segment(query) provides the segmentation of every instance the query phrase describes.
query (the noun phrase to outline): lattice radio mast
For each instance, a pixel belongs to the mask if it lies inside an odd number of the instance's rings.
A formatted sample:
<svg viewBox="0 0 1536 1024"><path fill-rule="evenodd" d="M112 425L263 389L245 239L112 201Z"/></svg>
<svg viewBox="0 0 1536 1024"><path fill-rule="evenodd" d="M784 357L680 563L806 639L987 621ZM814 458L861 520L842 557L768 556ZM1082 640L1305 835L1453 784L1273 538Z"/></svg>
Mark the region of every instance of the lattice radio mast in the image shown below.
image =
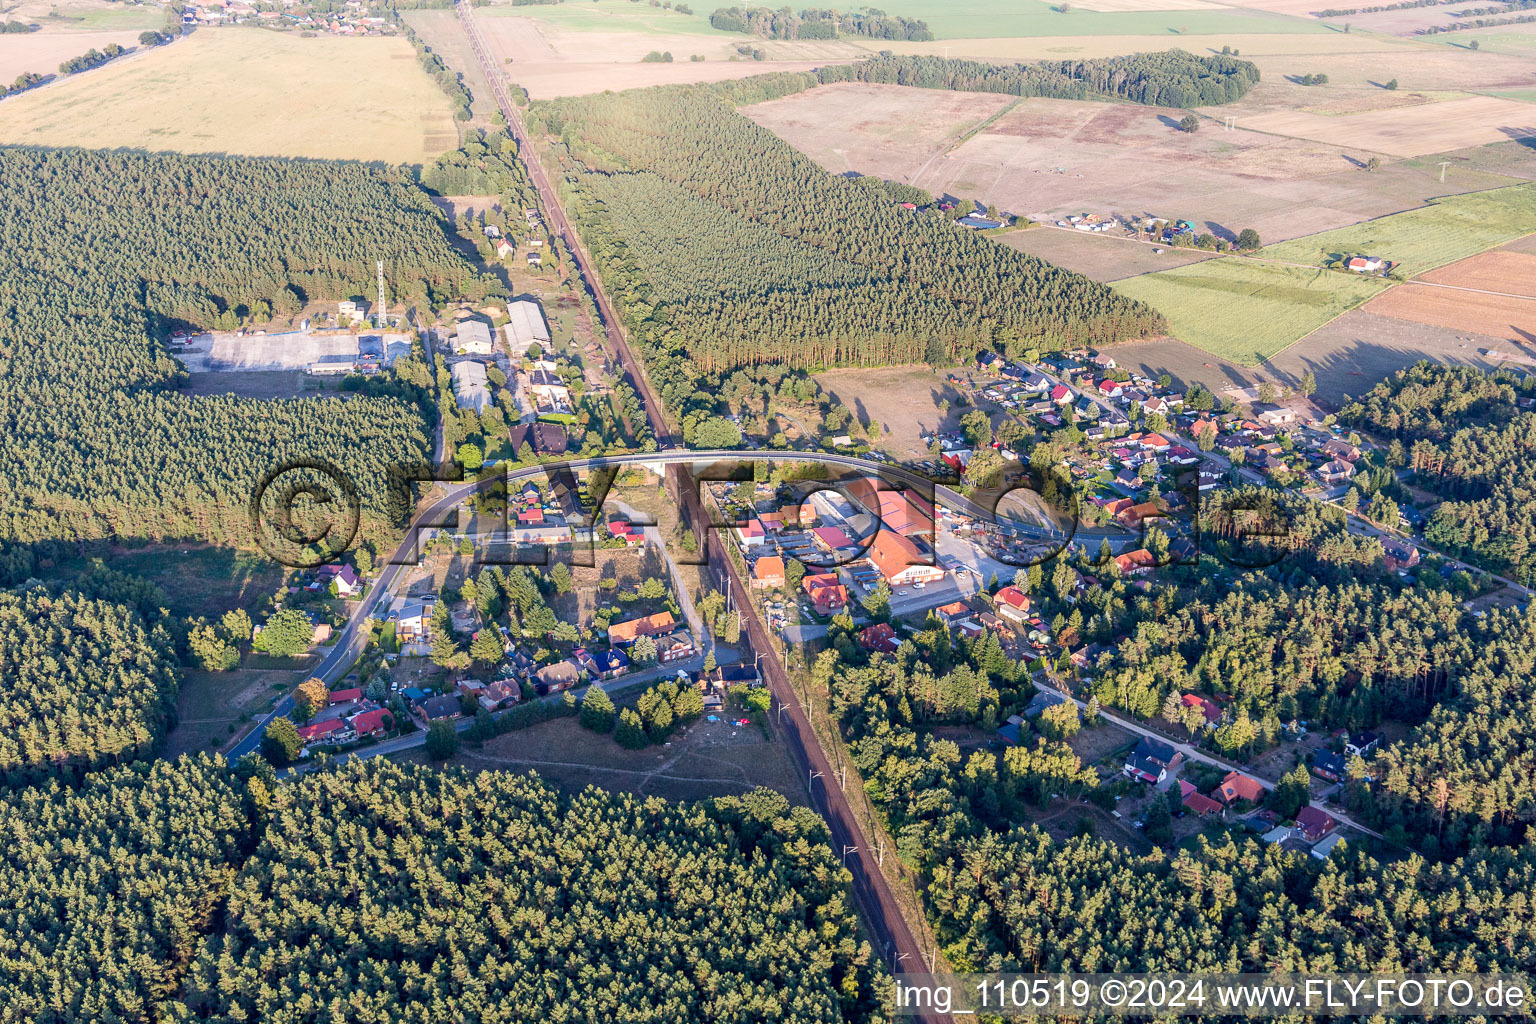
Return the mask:
<svg viewBox="0 0 1536 1024"><path fill-rule="evenodd" d="M378 295L376 322L376 327L382 329L386 326L385 303L384 261L377 261L377 279Z"/></svg>

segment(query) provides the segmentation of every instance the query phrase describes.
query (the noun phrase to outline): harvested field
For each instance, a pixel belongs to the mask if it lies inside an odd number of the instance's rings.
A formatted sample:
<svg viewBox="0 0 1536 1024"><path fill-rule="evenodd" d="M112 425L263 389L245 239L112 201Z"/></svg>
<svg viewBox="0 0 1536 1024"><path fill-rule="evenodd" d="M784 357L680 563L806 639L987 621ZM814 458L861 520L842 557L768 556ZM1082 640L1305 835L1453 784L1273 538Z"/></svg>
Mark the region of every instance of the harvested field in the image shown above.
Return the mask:
<svg viewBox="0 0 1536 1024"><path fill-rule="evenodd" d="M328 35L310 39L256 29L206 29L173 44L5 101L0 107L0 141L19 144L112 147L422 163L459 144L448 98L421 68L404 38L348 38Z"/></svg>
<svg viewBox="0 0 1536 1024"><path fill-rule="evenodd" d="M419 9L400 12L400 16L413 31L455 71L460 73L471 95L471 112L477 126L488 127L495 108L495 101L481 64L475 57L457 14L452 10ZM480 21L483 30L489 19L484 19Z"/></svg>
<svg viewBox="0 0 1536 1024"><path fill-rule="evenodd" d="M1256 262L1234 258L1221 259L1116 282L1115 290L1146 302L1166 315L1173 336L1230 361L1249 366L1256 365L1386 287L1386 281Z"/></svg>
<svg viewBox="0 0 1536 1024"><path fill-rule="evenodd" d="M1197 250L1165 248L1161 254L1155 253L1153 246L1127 239L1054 228L1040 228L997 236L997 241L1102 282L1109 282L1211 259L1214 254Z"/></svg>
<svg viewBox="0 0 1536 1024"><path fill-rule="evenodd" d="M742 112L822 163L834 173L852 170L901 181L922 174L923 169L960 136L1004 109L1014 98L994 94L953 92L855 83L820 87L809 92L743 108Z"/></svg>
<svg viewBox="0 0 1536 1024"><path fill-rule="evenodd" d="M1525 253L1536 253L1536 234L1529 235L1506 244L1499 249L1505 251Z"/></svg>
<svg viewBox="0 0 1536 1024"><path fill-rule="evenodd" d="M815 374L815 380L834 400L852 410L861 423L878 422L882 429L879 446L895 454L906 456L927 450L919 435L936 429L957 430L961 414L966 410L957 404L961 394L937 373L925 366L896 366L880 368L846 368ZM939 406L947 400L948 410Z"/></svg>
<svg viewBox="0 0 1536 1024"><path fill-rule="evenodd" d="M1523 298L1410 283L1392 289L1368 303L1365 308L1371 313L1441 327L1471 331L1495 338L1536 343L1536 298Z"/></svg>
<svg viewBox="0 0 1536 1024"><path fill-rule="evenodd" d="M1166 11L1211 9L1226 6L1213 0L1081 0L1074 6L1087 10L1096 12L1117 13L1136 11Z"/></svg>
<svg viewBox="0 0 1536 1024"><path fill-rule="evenodd" d="M1348 312L1257 367L1238 366L1171 338L1115 346L1114 355L1121 365L1144 372L1169 372L1181 386L1197 381L1219 393L1228 386L1252 387L1266 380L1294 386L1308 369L1313 372L1319 388L1312 398L1323 406L1337 410L1346 395L1359 396L1398 370L1421 359L1494 368L1481 352L1502 343L1496 338L1387 317L1359 309Z"/></svg>
<svg viewBox="0 0 1536 1024"><path fill-rule="evenodd" d="M1445 185L1438 182L1438 165L1427 162L1363 173L1357 161L1337 147L1244 131L1224 132L1217 123L1192 136L1175 130L1181 111L1117 104L1029 98L1009 107L1004 97L887 86L850 84L826 86L742 110L836 174L851 169L995 204L1000 208L1048 220L1086 211L1132 215L1148 214L1192 218L1200 230L1230 239L1247 226L1273 241L1313 233L1420 206L1432 196L1513 183L1511 176L1480 171L1477 156L1462 154ZM1496 162L1536 172L1536 153L1516 148ZM953 142L997 111L1005 111L959 146Z"/></svg>
<svg viewBox="0 0 1536 1024"><path fill-rule="evenodd" d="M1409 277L1494 247L1536 231L1536 184L1521 185L1437 199L1427 206L1345 228L1266 247L1261 255L1277 260L1321 264L1340 255L1360 253L1383 257L1401 265L1393 271Z"/></svg>
<svg viewBox="0 0 1536 1024"><path fill-rule="evenodd" d="M1396 156L1410 156L1508 140L1513 137L1536 136L1536 109L1520 101L1488 97L1471 97L1438 103L1408 106L1344 116L1328 116L1300 111L1267 113L1242 118L1243 128Z"/></svg>
<svg viewBox="0 0 1536 1024"><path fill-rule="evenodd" d="M43 31L27 34L0 34L0 86L8 86L25 72L56 76L60 63L94 49L100 50L113 43L130 49L136 47L141 29L113 29L97 31L75 31L61 30Z"/></svg>
<svg viewBox="0 0 1536 1024"><path fill-rule="evenodd" d="M1421 275L1418 281L1536 297L1536 255L1529 251L1519 251L1511 246L1502 251L1492 251L1479 254ZM1531 235L1520 241L1528 243L1536 242L1536 235Z"/></svg>
<svg viewBox="0 0 1536 1024"><path fill-rule="evenodd" d="M1244 59L1266 54L1314 55L1398 47L1408 45L1333 32L1314 32L1306 22L1294 19L1279 19L1287 31L1273 32L1251 30L1222 33L1215 39L1183 40L1171 32L1061 35L1057 34L1003 36L999 33L921 42L905 41L880 41L880 47L901 54L930 54L980 60L1003 60L1085 58L1164 50L1177 46L1198 53L1228 45L1240 50Z"/></svg>
<svg viewBox="0 0 1536 1024"><path fill-rule="evenodd" d="M740 62L712 61L694 63L685 60L680 63L614 63L588 64L576 63L528 64L508 69L513 81L525 88L533 99L546 99L564 96L586 95L602 91L646 88L661 85L705 83L732 80L777 71L811 71L829 62L823 61Z"/></svg>

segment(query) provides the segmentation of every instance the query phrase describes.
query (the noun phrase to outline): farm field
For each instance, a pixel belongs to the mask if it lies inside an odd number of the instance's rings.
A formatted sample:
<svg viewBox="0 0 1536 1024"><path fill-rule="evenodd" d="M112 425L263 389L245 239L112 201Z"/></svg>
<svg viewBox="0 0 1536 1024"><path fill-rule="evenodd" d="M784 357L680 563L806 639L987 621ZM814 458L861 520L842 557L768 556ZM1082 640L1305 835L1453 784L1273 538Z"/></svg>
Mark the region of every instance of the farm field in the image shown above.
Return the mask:
<svg viewBox="0 0 1536 1024"><path fill-rule="evenodd" d="M1113 353L1121 365L1151 373L1168 371L1182 387L1197 381L1218 393L1228 386L1252 387L1266 380L1294 386L1309 369L1318 383L1313 401L1336 411L1347 396L1358 396L1406 365L1425 359L1493 368L1495 364L1482 357L1482 350L1501 344L1496 338L1382 316L1357 308L1332 321L1257 367L1241 366L1171 338L1117 345Z"/></svg>
<svg viewBox="0 0 1536 1024"><path fill-rule="evenodd" d="M1392 289L1367 303L1366 310L1376 314L1442 327L1474 331L1487 336L1508 340L1536 343L1536 298L1524 298L1429 286L1410 282Z"/></svg>
<svg viewBox="0 0 1536 1024"><path fill-rule="evenodd" d="M880 41L880 47L901 54L932 54L979 60L1065 59L1107 56L1180 47L1198 54L1227 45L1239 50L1244 58L1255 58L1260 55L1311 55L1347 53L1411 45L1394 40L1316 31L1305 21L1298 19L1280 19L1286 30L1277 32L1248 29L1220 33L1217 38L1181 39L1178 33L1168 31L1101 33L1008 36L1001 33L926 41Z"/></svg>
<svg viewBox="0 0 1536 1024"><path fill-rule="evenodd" d="M0 20L14 20L41 26L40 35L50 35L56 32L95 32L100 31L133 32L136 40L137 33L147 29L159 29L165 24L165 8L149 4L131 5L110 0L67 0L61 3L50 0L22 0L5 4Z"/></svg>
<svg viewBox="0 0 1536 1024"><path fill-rule="evenodd" d="M1005 106L1001 97L879 85L839 83L742 109L835 174L854 170L986 202L1043 220L1085 211L1184 217L1220 237L1230 238L1247 226L1271 241L1307 235L1422 205L1430 196L1515 183L1509 172L1523 168L1536 175L1536 152L1517 147L1496 161L1500 174L1477 169L1484 160L1477 152L1460 154L1446 184L1439 183L1437 164L1389 165L1370 175L1360 170L1359 162L1337 147L1242 131L1224 132L1217 124L1190 136L1173 128L1182 112L1134 105L1034 98L1018 102L960 145L954 143L970 128Z"/></svg>
<svg viewBox="0 0 1536 1024"><path fill-rule="evenodd" d="M1480 96L1342 115L1309 112L1304 110L1276 111L1242 118L1243 128L1395 156L1411 156L1526 137L1526 133L1536 132L1536 108L1517 100Z"/></svg>
<svg viewBox="0 0 1536 1024"><path fill-rule="evenodd" d="M1105 0L1116 10L1098 11L1073 3L1064 14L1055 5L1037 0L890 0L878 6L887 13L924 19L937 39L975 39L991 37L1032 37L1092 35L1159 35L1165 39L1174 34L1255 33L1301 33L1326 31L1320 24L1261 11L1214 5L1191 9L1178 0L1182 9L1167 9L1170 0Z"/></svg>
<svg viewBox="0 0 1536 1024"><path fill-rule="evenodd" d="M997 237L998 242L1031 254L1099 281L1109 282L1212 259L1214 254L1198 250L1165 248L1162 253L1155 253L1153 246L1129 240L1070 230L1040 228L1024 231L1015 231Z"/></svg>
<svg viewBox="0 0 1536 1024"><path fill-rule="evenodd" d="M138 46L138 36L143 29L118 29L90 30L52 29L26 34L0 34L0 85L8 86L24 73L57 75L60 63L83 54L92 49L100 50L113 43L130 49Z"/></svg>
<svg viewBox="0 0 1536 1024"><path fill-rule="evenodd" d="M1167 316L1173 336L1220 357L1248 366L1256 365L1387 286L1383 281L1230 258L1221 259L1137 277L1113 284L1116 291L1149 304Z"/></svg>
<svg viewBox="0 0 1536 1024"><path fill-rule="evenodd" d="M1362 253L1380 256L1401 264L1402 276L1413 276L1491 248L1536 231L1536 185L1524 184L1505 188L1442 198L1427 206L1345 228L1265 247L1262 254L1271 259L1320 264L1337 254Z"/></svg>
<svg viewBox="0 0 1536 1024"><path fill-rule="evenodd" d="M480 62L475 59L467 37L456 13L452 10L417 9L400 12L400 16L413 31L455 71L460 73L471 95L471 111L476 127L490 127L495 101ZM495 23L488 19L481 19L482 31L487 23Z"/></svg>
<svg viewBox="0 0 1536 1024"><path fill-rule="evenodd" d="M508 65L508 75L535 99L663 85L723 81L776 71L806 71L828 62L827 47L840 47L850 60L868 56L871 51L841 43L806 44L798 43L768 44L786 59L761 62L737 58L735 48L750 38L714 31L703 18L616 0L600 0L596 3L482 8L478 23L493 54ZM669 63L642 63L642 58L652 51L671 52L675 60ZM455 49L444 50L455 69L470 60ZM689 60L694 54L707 58L701 62ZM439 28L446 40L448 26Z"/></svg>
<svg viewBox="0 0 1536 1024"><path fill-rule="evenodd" d="M39 145L69 145L383 161L420 164L459 144L449 100L419 66L409 42L400 38L297 37L251 28L205 30L169 46L0 103L0 142Z"/></svg>
<svg viewBox="0 0 1536 1024"><path fill-rule="evenodd" d="M1502 292L1536 298L1536 255L1510 248L1486 252L1431 271L1420 276L1417 281ZM1536 241L1536 234L1527 238Z"/></svg>

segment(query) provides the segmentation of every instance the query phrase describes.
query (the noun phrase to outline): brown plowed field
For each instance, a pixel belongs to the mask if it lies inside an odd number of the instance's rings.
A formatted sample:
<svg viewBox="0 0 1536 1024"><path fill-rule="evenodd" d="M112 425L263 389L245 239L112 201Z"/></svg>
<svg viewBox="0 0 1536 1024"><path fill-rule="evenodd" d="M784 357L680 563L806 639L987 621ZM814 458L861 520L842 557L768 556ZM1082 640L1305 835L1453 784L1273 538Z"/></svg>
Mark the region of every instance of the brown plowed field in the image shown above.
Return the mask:
<svg viewBox="0 0 1536 1024"><path fill-rule="evenodd" d="M1479 254L1420 275L1419 281L1536 297L1536 254L1520 251L1496 251Z"/></svg>
<svg viewBox="0 0 1536 1024"><path fill-rule="evenodd" d="M1536 340L1536 298L1520 298L1410 283L1389 290L1366 304L1365 309L1369 312L1394 318L1478 333L1494 337L1531 342Z"/></svg>

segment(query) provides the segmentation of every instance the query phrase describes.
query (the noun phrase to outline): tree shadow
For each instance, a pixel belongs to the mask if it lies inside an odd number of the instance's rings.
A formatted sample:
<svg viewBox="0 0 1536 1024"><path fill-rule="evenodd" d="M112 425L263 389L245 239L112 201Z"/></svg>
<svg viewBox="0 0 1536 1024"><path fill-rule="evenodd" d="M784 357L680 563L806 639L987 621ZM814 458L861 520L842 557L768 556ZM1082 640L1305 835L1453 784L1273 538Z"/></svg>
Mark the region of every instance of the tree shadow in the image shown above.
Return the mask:
<svg viewBox="0 0 1536 1024"><path fill-rule="evenodd" d="M1498 129L1521 147L1536 149L1536 126L1519 127L1505 126Z"/></svg>

